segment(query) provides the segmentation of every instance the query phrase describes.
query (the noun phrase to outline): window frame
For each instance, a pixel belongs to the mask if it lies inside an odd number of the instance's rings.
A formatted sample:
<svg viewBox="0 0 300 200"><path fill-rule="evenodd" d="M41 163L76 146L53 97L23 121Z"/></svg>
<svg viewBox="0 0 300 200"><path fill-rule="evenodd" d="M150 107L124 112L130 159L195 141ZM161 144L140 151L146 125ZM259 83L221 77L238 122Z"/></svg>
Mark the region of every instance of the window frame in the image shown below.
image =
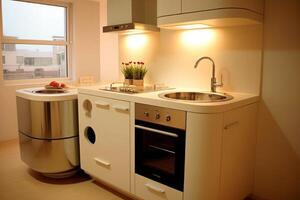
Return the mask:
<svg viewBox="0 0 300 200"><path fill-rule="evenodd" d="M73 44L72 39L72 35L73 24L72 15L73 11L71 2L67 2L52 0L17 0L17 1L47 5L58 6L66 8L66 41L57 41L43 40L21 39L4 38L3 27L2 0L0 0L0 39L1 45L6 44L18 44L41 45L53 45L66 46L66 63L67 77L40 78L34 79L28 79L4 80L3 68L3 64L2 57L0 59L0 78L4 83L6 85L25 85L38 84L47 83L54 79L60 81L71 81L73 72L72 67L72 48ZM0 52L2 56L2 48L0 48Z"/></svg>

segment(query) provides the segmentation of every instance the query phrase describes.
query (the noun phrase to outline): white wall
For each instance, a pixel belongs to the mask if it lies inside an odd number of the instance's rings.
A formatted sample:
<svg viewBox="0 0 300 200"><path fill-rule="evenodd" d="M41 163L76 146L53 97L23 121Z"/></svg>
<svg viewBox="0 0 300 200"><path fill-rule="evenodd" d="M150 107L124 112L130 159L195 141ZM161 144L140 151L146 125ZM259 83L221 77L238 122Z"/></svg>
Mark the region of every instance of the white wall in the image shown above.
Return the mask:
<svg viewBox="0 0 300 200"><path fill-rule="evenodd" d="M259 94L260 88L261 69L262 41L262 25L256 25L254 26L246 26L197 30L182 31L166 30L162 29L160 33L150 33L135 35L124 35L119 37L120 45L120 62L126 62L132 60L141 60L145 62L149 68L149 72L146 77L147 83L163 83L175 87L190 87L201 88L205 90L210 90L210 81L212 70L210 61L204 61L200 63L197 69L194 69L194 65L197 59L203 56L210 56L215 60L218 80L220 80L220 74L223 73L224 85L223 90L233 92L245 92Z"/></svg>
<svg viewBox="0 0 300 200"><path fill-rule="evenodd" d="M73 47L72 72L74 80L71 82L77 82L80 76L94 76L96 81L99 81L100 75L100 61L99 56L100 52L99 48L100 38L100 25L99 3L85 0L73 0L73 32L74 36L73 41L74 49ZM0 141L12 139L17 137L17 118L16 114L15 91L16 89L32 87L38 86L38 84L12 85L2 80L2 70L0 70L0 137ZM44 83L39 85L44 85Z"/></svg>
<svg viewBox="0 0 300 200"><path fill-rule="evenodd" d="M299 81L300 69L300 0L287 0L283 2L279 0L266 0L265 12L264 53L263 66L262 99L260 107L258 137L256 172L255 191L256 195L269 200L300 200L300 113L300 85Z"/></svg>

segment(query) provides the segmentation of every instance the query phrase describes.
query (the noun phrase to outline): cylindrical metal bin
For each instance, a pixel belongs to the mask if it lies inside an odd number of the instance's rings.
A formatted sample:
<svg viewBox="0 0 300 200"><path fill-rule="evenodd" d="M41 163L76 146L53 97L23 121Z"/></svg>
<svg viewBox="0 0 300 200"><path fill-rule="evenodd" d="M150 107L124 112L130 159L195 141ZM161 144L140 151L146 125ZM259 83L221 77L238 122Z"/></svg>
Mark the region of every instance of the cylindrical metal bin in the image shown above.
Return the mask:
<svg viewBox="0 0 300 200"><path fill-rule="evenodd" d="M18 122L20 145L21 158L30 168L47 176L58 178L73 175L79 168L79 137L78 124L77 99L72 99L53 101L42 101L34 100L31 98L25 98L21 95L23 97L17 96L17 106Z"/></svg>

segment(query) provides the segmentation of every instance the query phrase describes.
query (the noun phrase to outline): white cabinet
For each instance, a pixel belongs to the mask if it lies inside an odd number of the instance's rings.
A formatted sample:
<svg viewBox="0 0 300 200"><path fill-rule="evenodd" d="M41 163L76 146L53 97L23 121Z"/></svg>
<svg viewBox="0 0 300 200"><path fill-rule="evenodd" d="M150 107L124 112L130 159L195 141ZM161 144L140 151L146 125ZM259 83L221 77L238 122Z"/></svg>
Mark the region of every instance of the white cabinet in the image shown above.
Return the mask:
<svg viewBox="0 0 300 200"><path fill-rule="evenodd" d="M129 139L130 125L130 119L129 112L130 106L129 102L122 101L105 98L97 97L89 95L79 94L79 110L80 146L80 150L81 168L89 174L124 191L130 192L130 143Z"/></svg>
<svg viewBox="0 0 300 200"><path fill-rule="evenodd" d="M222 153L221 184L221 190L220 196L222 196L222 200L237 200L244 199L246 195L251 193L253 188L254 174L255 153L256 139L256 124L257 104L253 104L248 106L228 112L224 114L224 127L222 137Z"/></svg>
<svg viewBox="0 0 300 200"><path fill-rule="evenodd" d="M243 199L252 192L253 186L255 153L256 139L256 121L257 105L256 103L237 108L223 113L214 113L208 114L187 112L186 131L184 186L183 192L177 190L139 175L135 174L134 163L135 142L134 135L134 103L125 101L118 100L83 94L79 94L78 99L79 106L80 152L81 168L86 172L96 178L125 192L133 194L145 200L191 200L195 199L214 200L239 200Z"/></svg>
<svg viewBox="0 0 300 200"><path fill-rule="evenodd" d="M182 13L202 11L216 9L236 8L237 9L248 9L255 12L262 13L263 13L263 1L261 0L182 0Z"/></svg>
<svg viewBox="0 0 300 200"><path fill-rule="evenodd" d="M162 28L174 28L179 25L190 24L202 24L207 25L212 27L223 26L245 25L250 24L258 24L263 22L263 16L264 0L177 0L173 1L167 0L158 0L157 8L158 26Z"/></svg>
<svg viewBox="0 0 300 200"><path fill-rule="evenodd" d="M219 181L220 175L219 175L221 164L221 141L223 118L223 114L204 114L190 113L190 111L187 115L186 146L185 161L185 170L184 193L184 199L195 199L216 200L218 199Z"/></svg>
<svg viewBox="0 0 300 200"><path fill-rule="evenodd" d="M226 200L239 200L244 199L247 195L251 194L253 188L254 174L256 130L256 120L257 104L253 104L227 112L216 114L208 114L188 113L187 118L186 148L185 171L184 199Z"/></svg>
<svg viewBox="0 0 300 200"><path fill-rule="evenodd" d="M176 14L181 13L181 0L158 0L157 3L157 15L158 17L163 16L172 15Z"/></svg>

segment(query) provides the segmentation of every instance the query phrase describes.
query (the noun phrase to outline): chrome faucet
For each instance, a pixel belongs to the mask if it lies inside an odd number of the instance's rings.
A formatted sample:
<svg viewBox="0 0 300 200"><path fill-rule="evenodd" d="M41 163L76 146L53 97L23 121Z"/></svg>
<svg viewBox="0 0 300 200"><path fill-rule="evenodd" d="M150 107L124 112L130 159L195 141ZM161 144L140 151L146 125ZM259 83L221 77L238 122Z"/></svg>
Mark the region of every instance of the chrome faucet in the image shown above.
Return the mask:
<svg viewBox="0 0 300 200"><path fill-rule="evenodd" d="M213 69L212 70L211 85L211 92L216 92L216 87L221 87L223 86L222 75L221 76L221 83L217 83L215 75L215 64L212 58L205 56L200 58L196 61L196 62L194 66L194 68L198 68L197 67L200 61L204 60L205 59L209 60L211 61L213 65L212 66Z"/></svg>

